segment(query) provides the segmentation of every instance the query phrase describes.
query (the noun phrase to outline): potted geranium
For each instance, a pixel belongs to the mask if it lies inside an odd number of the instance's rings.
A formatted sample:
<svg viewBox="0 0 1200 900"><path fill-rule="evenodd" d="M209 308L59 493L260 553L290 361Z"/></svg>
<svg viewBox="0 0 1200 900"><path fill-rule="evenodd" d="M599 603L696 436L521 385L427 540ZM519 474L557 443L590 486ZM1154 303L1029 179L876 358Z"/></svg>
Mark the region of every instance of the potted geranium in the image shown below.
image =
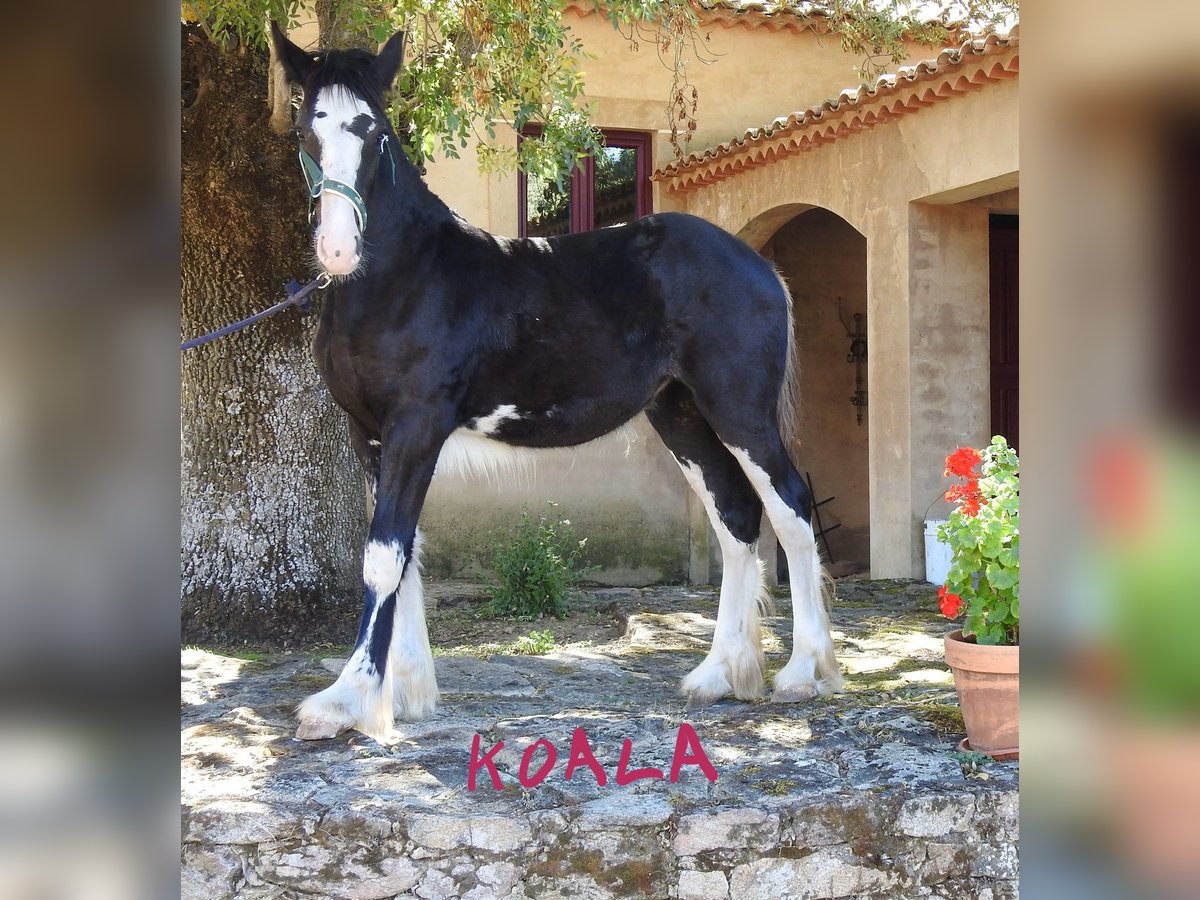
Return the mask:
<svg viewBox="0 0 1200 900"><path fill-rule="evenodd" d="M1017 454L1000 435L981 451L961 447L947 457L945 474L957 481L946 493L946 500L956 505L946 522L938 528L938 538L951 548L952 559L945 584L938 589L941 613L951 620L962 619L962 627L945 635L946 660L954 675L967 733L966 747L997 757L1016 757L1018 750L1019 590L1019 463Z"/></svg>
<svg viewBox="0 0 1200 900"><path fill-rule="evenodd" d="M1085 740L1098 751L1097 770L1104 766L1104 784L1097 784L1097 796L1110 804L1113 847L1137 867L1136 875L1158 896L1195 896L1200 880L1200 832L1196 827L1200 798L1200 671L1197 665L1196 637L1200 632L1200 516L1200 471L1195 444L1171 435L1126 435L1093 442L1087 485L1088 520L1080 530L1080 546L1094 579L1090 583L1100 608L1091 628L1070 647L1085 695L1072 699L1093 714L1082 721L1092 729Z"/></svg>

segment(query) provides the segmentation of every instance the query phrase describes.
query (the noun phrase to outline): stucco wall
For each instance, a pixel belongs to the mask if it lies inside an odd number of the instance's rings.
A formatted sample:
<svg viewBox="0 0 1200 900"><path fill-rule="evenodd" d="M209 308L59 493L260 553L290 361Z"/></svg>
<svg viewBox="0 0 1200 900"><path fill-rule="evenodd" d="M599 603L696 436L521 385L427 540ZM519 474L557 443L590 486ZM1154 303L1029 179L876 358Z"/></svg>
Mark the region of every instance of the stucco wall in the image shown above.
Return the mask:
<svg viewBox="0 0 1200 900"><path fill-rule="evenodd" d="M626 428L599 441L578 448L538 452L534 465L490 479L439 471L434 479L420 522L426 537L425 572L438 577L486 574L496 543L511 535L523 511L568 519L579 537L587 539L585 558L600 568L588 577L606 584L637 585L686 581L689 567L688 489L676 464L644 417L638 417Z"/></svg>
<svg viewBox="0 0 1200 900"><path fill-rule="evenodd" d="M857 424L855 408L849 401L855 390L855 366L846 361L851 342L845 325L854 328L853 314L866 312L866 240L846 222L825 209L813 209L794 218L774 235L764 250L787 280L792 296L801 385L796 433L799 439L798 461L811 475L819 499L835 498L820 509L824 526L842 525L828 536L833 562L852 561L865 569L870 561L869 533L870 511L868 484L868 431L865 417L862 425Z"/></svg>
<svg viewBox="0 0 1200 900"><path fill-rule="evenodd" d="M926 461L945 456L958 446L983 446L988 442L990 421L989 210L973 205L940 206L913 203L909 217L912 380L911 412L912 444L921 451L915 455L912 476L912 503L916 524L921 526L924 509L934 517L944 516L949 508L941 498L947 486L940 467Z"/></svg>

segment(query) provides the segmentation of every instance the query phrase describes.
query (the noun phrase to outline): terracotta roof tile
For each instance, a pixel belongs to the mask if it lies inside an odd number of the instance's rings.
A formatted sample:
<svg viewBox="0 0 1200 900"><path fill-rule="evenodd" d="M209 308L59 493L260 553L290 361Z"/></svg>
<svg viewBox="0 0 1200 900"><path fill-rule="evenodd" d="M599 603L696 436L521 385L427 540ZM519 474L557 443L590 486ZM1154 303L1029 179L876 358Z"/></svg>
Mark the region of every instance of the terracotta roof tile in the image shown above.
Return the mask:
<svg viewBox="0 0 1200 900"><path fill-rule="evenodd" d="M808 30L820 33L829 33L829 3L812 0L690 0L692 6L699 14L704 24L716 24L728 27L739 26L754 29L764 29L771 32L786 31L797 33ZM919 22L941 22L954 37L974 31L967 24L953 16L951 11L958 8L956 4L931 1L916 7L915 16ZM566 0L565 9L582 16L600 13L595 0Z"/></svg>
<svg viewBox="0 0 1200 900"><path fill-rule="evenodd" d="M764 24L774 21L780 24L790 22L817 30L827 30L831 3L814 0L691 0L693 7L707 14L704 19L746 20L746 24ZM981 35L979 29L961 17L964 11L962 4L945 0L913 0L905 5L915 20L921 23L940 23L946 26L954 36L969 34Z"/></svg>
<svg viewBox="0 0 1200 900"><path fill-rule="evenodd" d="M729 27L740 26L753 29L762 29L772 32L786 31L796 33L808 30L823 32L828 30L826 17L819 3L776 3L759 0L693 0L693 6L699 12L702 23ZM594 0L566 0L565 9L581 17L600 13Z"/></svg>
<svg viewBox="0 0 1200 900"><path fill-rule="evenodd" d="M815 2L772 2L768 0L693 0L694 6L699 9L705 22L729 26L738 25L754 28L765 28L771 31L789 30L795 32L806 30L824 32L828 30L827 17L824 4Z"/></svg>
<svg viewBox="0 0 1200 900"><path fill-rule="evenodd" d="M990 83L1019 75L1019 40L1017 25L1006 34L990 34L942 51L937 57L880 77L874 82L846 90L807 109L776 119L767 126L747 130L742 136L658 169L652 178L665 183L670 191L687 191L728 177L737 172L838 139L956 95L972 91Z"/></svg>

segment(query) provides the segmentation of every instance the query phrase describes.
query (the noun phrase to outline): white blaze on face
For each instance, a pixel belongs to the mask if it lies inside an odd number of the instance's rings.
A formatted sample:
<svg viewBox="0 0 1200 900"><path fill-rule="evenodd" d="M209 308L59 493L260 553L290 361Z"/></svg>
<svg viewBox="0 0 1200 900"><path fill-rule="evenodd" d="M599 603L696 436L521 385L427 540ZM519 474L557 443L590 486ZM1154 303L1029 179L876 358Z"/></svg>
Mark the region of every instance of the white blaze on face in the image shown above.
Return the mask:
<svg viewBox="0 0 1200 900"><path fill-rule="evenodd" d="M351 124L361 115L374 117L368 104L341 86L322 88L315 99L312 127L320 145L319 162L325 177L355 187L363 150L363 139L350 130ZM361 260L361 236L353 205L346 198L329 191L323 191L319 199L320 221L314 238L317 257L330 275L347 275L353 272Z"/></svg>

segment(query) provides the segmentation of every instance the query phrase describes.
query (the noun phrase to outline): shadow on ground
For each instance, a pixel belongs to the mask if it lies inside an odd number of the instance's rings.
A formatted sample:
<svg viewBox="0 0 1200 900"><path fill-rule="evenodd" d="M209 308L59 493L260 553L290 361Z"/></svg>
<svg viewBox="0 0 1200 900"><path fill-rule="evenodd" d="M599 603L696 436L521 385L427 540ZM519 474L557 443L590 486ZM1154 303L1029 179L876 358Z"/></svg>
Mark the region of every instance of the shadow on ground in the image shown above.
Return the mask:
<svg viewBox="0 0 1200 900"><path fill-rule="evenodd" d="M194 897L602 897L748 898L874 896L1016 897L1017 763L989 763L973 767L952 752L963 731L950 676L942 661L941 634L948 629L925 582L841 580L833 630L848 686L841 694L799 705L727 702L689 713L677 685L702 658L712 637L717 595L709 588L604 589L580 594L569 623L496 623L478 617L479 589L461 585L431 585L431 633L447 638L435 661L443 703L427 722L400 725L403 741L387 749L355 733L321 743L292 740L294 704L332 681L337 665L323 653L271 654L245 660L192 648L183 651L182 719L183 895ZM711 783L697 766L684 765L677 781L649 778L618 787L615 777L623 744L630 740L629 770L648 767L670 772L680 723L690 722L719 777ZM765 630L769 674L784 665L790 646L790 603L784 595ZM543 783L526 789L517 780L523 752L543 738L557 747L557 762ZM607 778L603 788L587 767L564 779L573 731L581 726ZM471 746L478 733L484 751L503 741L496 759L502 790L481 771L475 791L466 789ZM555 649L536 656L494 652L529 630L552 630ZM543 744L530 771L545 760Z"/></svg>

